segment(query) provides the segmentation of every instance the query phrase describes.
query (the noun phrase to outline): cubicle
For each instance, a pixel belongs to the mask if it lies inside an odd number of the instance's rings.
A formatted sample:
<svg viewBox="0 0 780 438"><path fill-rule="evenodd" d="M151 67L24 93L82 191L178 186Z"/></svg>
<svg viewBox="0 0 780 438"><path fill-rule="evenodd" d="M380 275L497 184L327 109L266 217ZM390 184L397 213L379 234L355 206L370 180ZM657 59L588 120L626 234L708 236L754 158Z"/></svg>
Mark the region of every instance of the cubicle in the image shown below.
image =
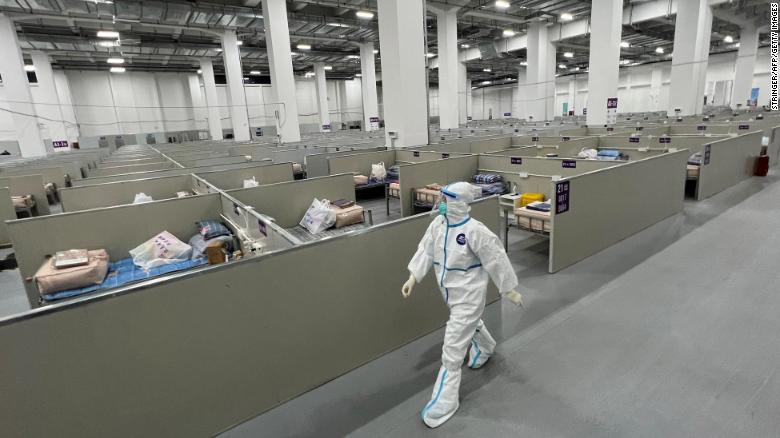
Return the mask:
<svg viewBox="0 0 780 438"><path fill-rule="evenodd" d="M5 221L17 219L16 213L11 198L11 191L6 187L0 187L0 247L8 246L11 243L7 228Z"/></svg>
<svg viewBox="0 0 780 438"><path fill-rule="evenodd" d="M0 350L4 352L3 371L0 375L0 421L7 436L58 436L101 437L119 435L212 436L442 327L448 314L432 275L427 276L407 300L400 296L400 284L408 275L406 265L431 219L423 214L376 226L370 229L225 264L183 273L166 279L51 306L0 320ZM35 240L44 244L46 238L62 239L62 245L102 245L107 240L88 237L119 234L118 230L139 228L111 250L121 252L161 228L171 227L182 234L193 216L213 213L217 205L216 195L102 210L102 216L91 217L89 224L75 224L95 211L61 215L60 222L74 237L55 229ZM498 200L491 198L473 204L471 215L498 233ZM23 266L43 254L21 254ZM46 230L25 225L25 235ZM491 287L487 302L497 300L497 292ZM52 408L42 415L41 401ZM371 257L360 256L371 247Z"/></svg>
<svg viewBox="0 0 780 438"><path fill-rule="evenodd" d="M260 166L271 165L271 162L244 162L237 164L230 164L214 165L191 168L175 168L163 170L143 172L138 172L101 177L87 178L71 182L74 187L89 185L103 184L113 182L125 181L137 179L161 177L221 170L249 168Z"/></svg>
<svg viewBox="0 0 780 438"><path fill-rule="evenodd" d="M44 186L44 182L43 177L39 174L22 175L5 177L0 177L0 187L8 187L11 196L32 196L35 203L34 211L39 215L50 215L50 209Z"/></svg>

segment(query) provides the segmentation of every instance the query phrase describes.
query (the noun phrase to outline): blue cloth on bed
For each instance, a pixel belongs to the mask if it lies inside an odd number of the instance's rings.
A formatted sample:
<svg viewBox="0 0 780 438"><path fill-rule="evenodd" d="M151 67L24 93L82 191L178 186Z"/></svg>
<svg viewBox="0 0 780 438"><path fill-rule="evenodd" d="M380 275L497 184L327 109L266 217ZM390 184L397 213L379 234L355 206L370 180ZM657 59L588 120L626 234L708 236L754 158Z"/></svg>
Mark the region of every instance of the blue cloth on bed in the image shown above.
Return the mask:
<svg viewBox="0 0 780 438"><path fill-rule="evenodd" d="M501 182L498 182L490 184L475 184L482 189L482 196L501 195L507 193L507 189L505 183Z"/></svg>
<svg viewBox="0 0 780 438"><path fill-rule="evenodd" d="M51 301L78 296L96 291L119 287L134 282L149 279L173 272L180 271L205 264L208 260L201 258L164 265L145 270L139 267L134 264L132 258L129 258L110 263L107 275L103 283L86 287L53 293L42 296L44 301Z"/></svg>
<svg viewBox="0 0 780 438"><path fill-rule="evenodd" d="M504 181L501 175L493 173L481 173L473 176L473 181L478 184L493 184Z"/></svg>

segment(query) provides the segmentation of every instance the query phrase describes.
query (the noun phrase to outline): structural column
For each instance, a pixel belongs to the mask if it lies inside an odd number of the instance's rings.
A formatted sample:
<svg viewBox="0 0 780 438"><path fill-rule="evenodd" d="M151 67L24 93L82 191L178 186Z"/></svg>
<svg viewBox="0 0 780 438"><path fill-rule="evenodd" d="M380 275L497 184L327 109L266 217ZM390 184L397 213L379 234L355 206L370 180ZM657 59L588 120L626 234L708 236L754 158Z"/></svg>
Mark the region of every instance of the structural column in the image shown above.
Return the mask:
<svg viewBox="0 0 780 438"><path fill-rule="evenodd" d="M328 99L326 81L326 75L324 65L323 63L314 63L315 82L316 88L317 103L320 122L320 128L322 132L331 132L331 122L328 105Z"/></svg>
<svg viewBox="0 0 780 438"><path fill-rule="evenodd" d="M212 140L222 140L223 136L222 125L216 88L213 69L213 65L211 60L203 57L200 61L200 65L202 73L208 116L208 125L210 136Z"/></svg>
<svg viewBox="0 0 780 438"><path fill-rule="evenodd" d="M661 67L654 67L651 72L650 93L650 111L661 111L661 96L663 72Z"/></svg>
<svg viewBox="0 0 780 438"><path fill-rule="evenodd" d="M527 74L525 86L521 92L521 99L526 99L528 114L535 121L543 121L552 119L554 115L556 56L556 46L550 40L549 28L541 23L535 23L528 26L527 43Z"/></svg>
<svg viewBox="0 0 780 438"><path fill-rule="evenodd" d="M63 120L66 120L65 127L68 140L71 145L75 142L79 141L80 132L77 120L68 78L63 70L54 73L54 80L58 96L58 100L60 107L60 111L63 116Z"/></svg>
<svg viewBox="0 0 780 438"><path fill-rule="evenodd" d="M37 157L46 155L46 150L41 136L36 113L31 94L24 66L23 56L19 47L15 26L12 20L4 14L0 14L0 66L0 74L2 78L9 109L15 113L12 114L22 157Z"/></svg>
<svg viewBox="0 0 780 438"><path fill-rule="evenodd" d="M419 1L401 2L394 0L378 0L379 33L380 39L384 105L385 128L388 146L402 147L424 145L428 143L429 126L426 78L426 51L424 41L425 28L424 24L425 12L423 2Z"/></svg>
<svg viewBox="0 0 780 438"><path fill-rule="evenodd" d="M236 33L232 30L226 30L222 36L223 59L231 105L230 108L231 119L233 130L234 140L239 141L250 141L250 136L248 116L239 47L238 48Z"/></svg>
<svg viewBox="0 0 780 438"><path fill-rule="evenodd" d="M757 28L754 26L749 28L741 28L740 33L740 43L735 68L735 76L733 84L731 103L732 108L737 108L737 105L746 106L747 102L751 97L752 86L757 53L758 49L759 33Z"/></svg>
<svg viewBox="0 0 780 438"><path fill-rule="evenodd" d="M675 28L674 47L671 74L671 82L668 115L674 115L676 108L680 110L682 116L701 114L706 83L706 74L710 45L712 22L712 12L709 5L709 0L688 0L678 2Z"/></svg>
<svg viewBox="0 0 780 438"><path fill-rule="evenodd" d="M42 134L43 138L47 138L53 142L66 142L68 139L54 78L54 74L47 54L39 51L33 51L31 55L36 74L38 87L46 101L36 104L36 113L40 119L40 124L46 127L47 135ZM63 151L69 149L68 147L62 147Z"/></svg>
<svg viewBox="0 0 780 438"><path fill-rule="evenodd" d="M529 100L527 94L530 90L527 84L527 71L525 67L518 67L517 87L513 95L513 116L518 119L527 119L529 112L528 113Z"/></svg>
<svg viewBox="0 0 780 438"><path fill-rule="evenodd" d="M379 120L378 101L376 83L375 58L373 42L360 43L361 80L361 88L363 108L363 127L364 131L373 131L379 129Z"/></svg>
<svg viewBox="0 0 780 438"><path fill-rule="evenodd" d="M207 124L207 111L203 95L200 84L200 80L197 74L189 74L187 75L192 107L192 114L194 121L194 128L197 130L204 128Z"/></svg>
<svg viewBox="0 0 780 438"><path fill-rule="evenodd" d="M574 76L570 76L568 91L568 100L567 98L568 106L568 111L574 111L574 114L576 114L576 87L577 75L572 75ZM561 114L565 116L569 114Z"/></svg>
<svg viewBox="0 0 780 438"><path fill-rule="evenodd" d="M262 8L264 17L265 35L274 101L274 115L277 127L277 134L282 142L296 142L301 140L299 123L295 81L292 63L286 4L284 0L262 0Z"/></svg>
<svg viewBox="0 0 780 438"><path fill-rule="evenodd" d="M467 124L469 112L468 105L468 99L467 95L470 88L470 82L467 75L467 69L466 64L462 62L458 62L458 76L457 80L458 86L458 120L459 124Z"/></svg>
<svg viewBox="0 0 780 438"><path fill-rule="evenodd" d="M593 0L591 14L591 27L588 84L588 99L589 103L586 120L587 126L602 126L608 124L607 99L617 97L619 74L620 49L622 26L622 0Z"/></svg>
<svg viewBox="0 0 780 438"><path fill-rule="evenodd" d="M457 129L459 125L459 114L458 85L459 67L457 37L457 7L437 12L438 52L438 93L440 125L440 130Z"/></svg>

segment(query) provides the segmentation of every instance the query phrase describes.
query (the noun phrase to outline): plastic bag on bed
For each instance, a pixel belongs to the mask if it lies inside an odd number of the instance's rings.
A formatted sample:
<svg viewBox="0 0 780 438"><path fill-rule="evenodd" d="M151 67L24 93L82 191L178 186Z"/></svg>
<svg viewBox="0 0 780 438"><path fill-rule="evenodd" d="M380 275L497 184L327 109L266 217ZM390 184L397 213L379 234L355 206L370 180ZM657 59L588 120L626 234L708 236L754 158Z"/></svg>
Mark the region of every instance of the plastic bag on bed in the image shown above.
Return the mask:
<svg viewBox="0 0 780 438"><path fill-rule="evenodd" d="M192 252L192 247L186 244L167 231L163 231L130 251L129 252L134 264L143 269L147 269L168 264L182 262L190 259Z"/></svg>
<svg viewBox="0 0 780 438"><path fill-rule="evenodd" d="M336 220L336 214L330 207L330 203L327 199L319 200L315 198L299 224L304 227L313 234L316 234L329 228L335 224Z"/></svg>
<svg viewBox="0 0 780 438"><path fill-rule="evenodd" d="M371 180L378 181L383 181L387 178L387 173L384 162L381 162L376 164L372 164L372 168L370 176Z"/></svg>
<svg viewBox="0 0 780 438"><path fill-rule="evenodd" d="M141 192L141 193L136 194L134 199L133 204L139 204L143 203L152 202L153 198L151 196L144 194L146 193Z"/></svg>

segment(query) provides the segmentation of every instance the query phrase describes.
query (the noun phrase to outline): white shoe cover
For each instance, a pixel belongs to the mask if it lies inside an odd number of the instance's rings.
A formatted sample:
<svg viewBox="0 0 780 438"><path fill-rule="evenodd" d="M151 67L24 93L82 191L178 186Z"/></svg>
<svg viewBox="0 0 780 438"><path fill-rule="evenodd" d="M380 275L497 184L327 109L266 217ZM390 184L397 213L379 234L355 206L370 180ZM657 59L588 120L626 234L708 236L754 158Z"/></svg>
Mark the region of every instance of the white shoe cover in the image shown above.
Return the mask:
<svg viewBox="0 0 780 438"><path fill-rule="evenodd" d="M461 370L453 371L441 366L437 379L434 386L431 399L426 405L421 414L424 422L429 428L436 428L451 418L459 407L459 388L461 380Z"/></svg>
<svg viewBox="0 0 780 438"><path fill-rule="evenodd" d="M478 327L472 340L469 350L468 362L467 363L469 368L474 369L479 369L486 363L493 354L496 344L496 342L481 322L479 327Z"/></svg>

